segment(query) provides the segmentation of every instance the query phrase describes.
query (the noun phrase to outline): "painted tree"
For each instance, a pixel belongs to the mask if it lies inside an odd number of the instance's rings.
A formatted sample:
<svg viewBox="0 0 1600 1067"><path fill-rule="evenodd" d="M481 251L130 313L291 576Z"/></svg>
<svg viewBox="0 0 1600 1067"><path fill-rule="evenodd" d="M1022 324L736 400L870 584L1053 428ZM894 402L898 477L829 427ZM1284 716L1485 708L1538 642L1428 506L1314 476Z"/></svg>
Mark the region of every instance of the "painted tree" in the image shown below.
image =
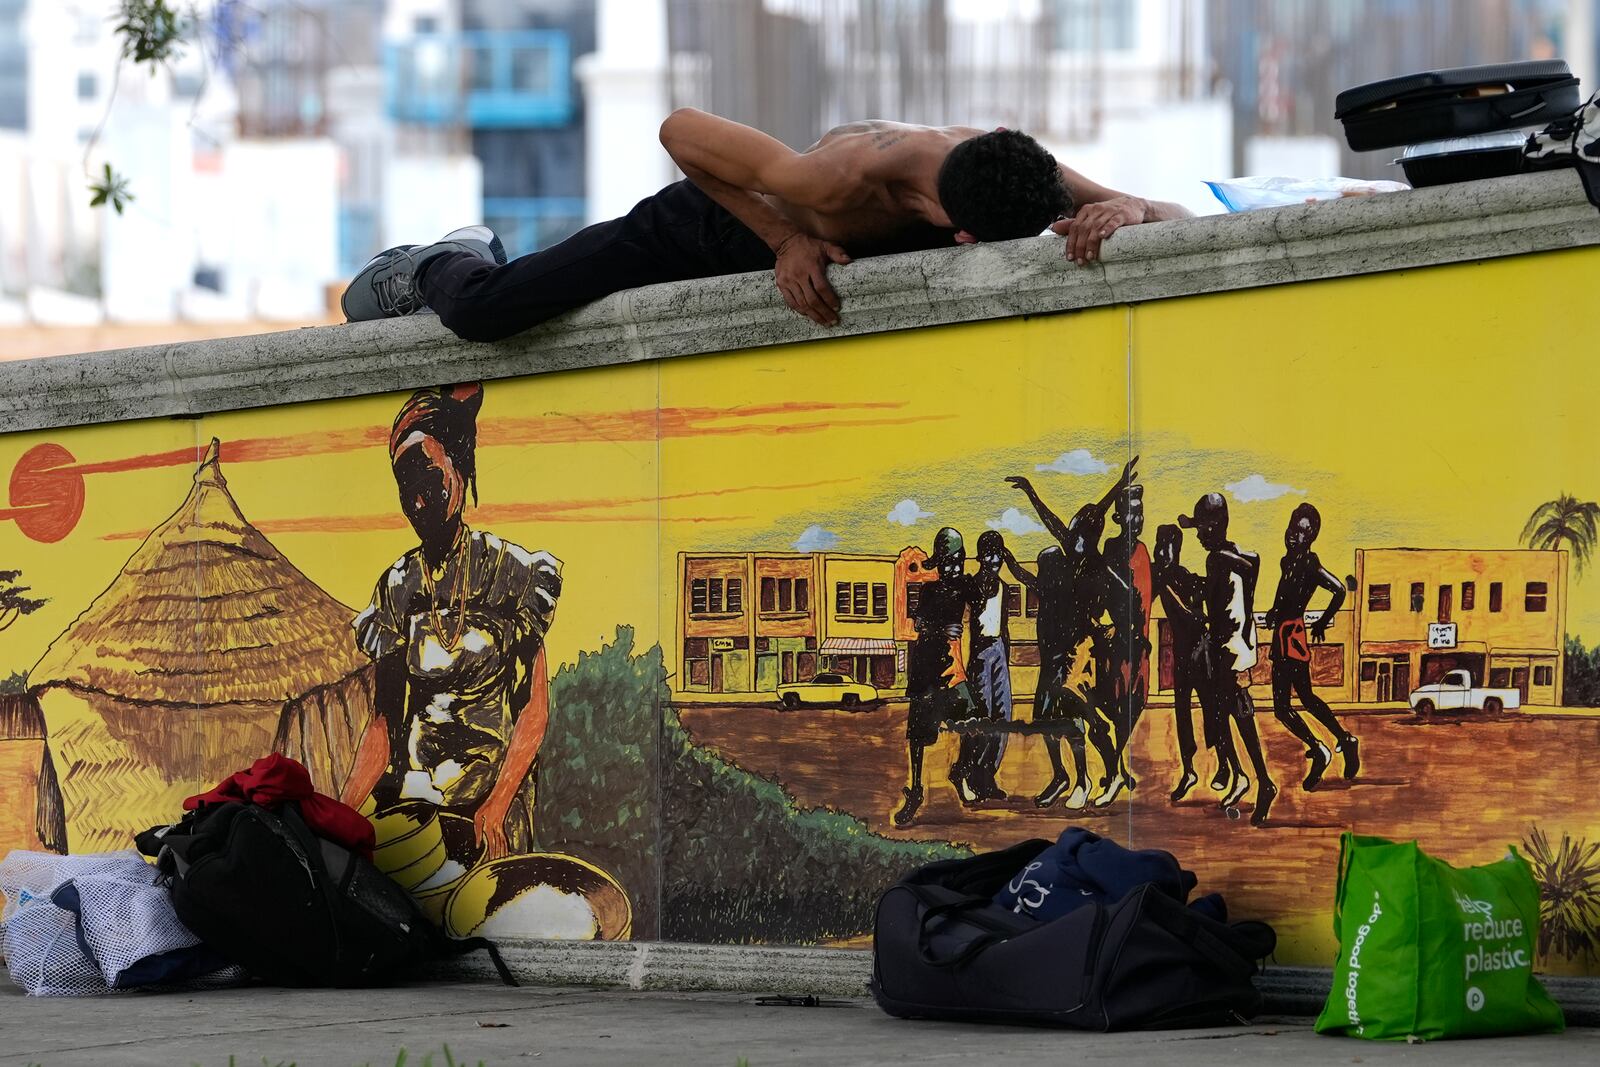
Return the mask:
<svg viewBox="0 0 1600 1067"><path fill-rule="evenodd" d="M1580 501L1572 496L1562 493L1556 499L1543 503L1531 514L1520 535L1522 542L1530 548L1546 550L1569 549L1573 557L1575 574L1581 575L1590 559L1600 534L1600 503Z"/></svg>
<svg viewBox="0 0 1600 1067"><path fill-rule="evenodd" d="M22 572L0 570L0 632L4 631L22 617L33 613L46 604L47 600L28 596L31 587L19 584Z"/></svg>

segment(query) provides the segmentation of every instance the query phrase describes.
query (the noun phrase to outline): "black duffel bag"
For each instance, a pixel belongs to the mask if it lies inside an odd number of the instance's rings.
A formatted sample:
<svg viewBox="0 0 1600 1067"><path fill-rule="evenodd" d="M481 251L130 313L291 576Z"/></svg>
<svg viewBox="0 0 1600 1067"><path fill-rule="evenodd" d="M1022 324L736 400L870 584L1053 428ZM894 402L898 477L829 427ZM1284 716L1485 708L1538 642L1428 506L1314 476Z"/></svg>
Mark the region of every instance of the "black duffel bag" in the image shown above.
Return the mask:
<svg viewBox="0 0 1600 1067"><path fill-rule="evenodd" d="M1197 1027L1241 1023L1257 1013L1261 999L1251 980L1276 943L1272 928L1261 922L1221 923L1196 912L1151 884L1139 886L1113 905L1087 904L1053 921L1040 922L993 904L993 895L1050 843L1031 840L1002 851L926 865L892 886L880 899L875 920L873 995L883 1010L898 1017L1057 1025L1097 1031Z"/></svg>

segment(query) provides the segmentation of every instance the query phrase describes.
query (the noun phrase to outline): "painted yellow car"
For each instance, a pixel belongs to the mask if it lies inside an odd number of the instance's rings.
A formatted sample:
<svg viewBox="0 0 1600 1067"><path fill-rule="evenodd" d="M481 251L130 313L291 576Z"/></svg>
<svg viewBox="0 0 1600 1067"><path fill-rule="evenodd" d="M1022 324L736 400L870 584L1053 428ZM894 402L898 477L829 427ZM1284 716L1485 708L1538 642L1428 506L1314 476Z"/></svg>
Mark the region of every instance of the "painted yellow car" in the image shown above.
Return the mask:
<svg viewBox="0 0 1600 1067"><path fill-rule="evenodd" d="M786 708L797 708L805 705L839 707L854 707L875 702L879 699L879 693L874 686L856 681L841 674L833 673L817 674L810 682L785 683L779 686L777 692L780 701Z"/></svg>

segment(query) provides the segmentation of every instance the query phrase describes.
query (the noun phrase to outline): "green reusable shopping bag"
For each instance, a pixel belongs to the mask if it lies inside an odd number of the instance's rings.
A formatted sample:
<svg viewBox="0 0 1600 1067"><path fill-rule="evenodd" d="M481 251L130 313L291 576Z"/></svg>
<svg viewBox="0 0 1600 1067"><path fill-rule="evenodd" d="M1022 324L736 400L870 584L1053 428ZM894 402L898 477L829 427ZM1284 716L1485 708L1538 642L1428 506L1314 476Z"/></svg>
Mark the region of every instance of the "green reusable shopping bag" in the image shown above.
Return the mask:
<svg viewBox="0 0 1600 1067"><path fill-rule="evenodd" d="M1382 1039L1425 1039L1562 1031L1563 1014L1532 973L1539 928L1539 891L1526 861L1512 848L1497 862L1460 870L1423 852L1414 841L1402 843L1344 833L1333 927L1340 946L1331 994L1315 1026L1318 1032Z"/></svg>

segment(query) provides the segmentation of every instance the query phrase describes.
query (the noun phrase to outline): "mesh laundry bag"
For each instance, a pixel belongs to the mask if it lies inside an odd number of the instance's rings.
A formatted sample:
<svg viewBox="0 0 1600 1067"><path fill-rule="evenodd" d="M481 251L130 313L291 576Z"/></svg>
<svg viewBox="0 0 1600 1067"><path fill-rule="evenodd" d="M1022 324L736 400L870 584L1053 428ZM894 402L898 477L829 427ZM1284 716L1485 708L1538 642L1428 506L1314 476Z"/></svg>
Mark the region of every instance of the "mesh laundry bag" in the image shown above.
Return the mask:
<svg viewBox="0 0 1600 1067"><path fill-rule="evenodd" d="M52 892L65 881L76 877L102 875L127 877L134 869L130 862L149 871L148 882L154 884L156 873L134 850L67 856L46 852L13 850L0 860L0 893L4 893L4 906L0 910L0 921L8 920L18 909L39 899L47 900Z"/></svg>
<svg viewBox="0 0 1600 1067"><path fill-rule="evenodd" d="M157 871L133 851L76 857L14 851L0 862L0 889L6 896L3 941L13 980L33 995L87 995L152 984L231 985L243 980L243 972L227 966L179 921Z"/></svg>
<svg viewBox="0 0 1600 1067"><path fill-rule="evenodd" d="M10 978L31 996L87 996L107 993L111 990L99 969L83 951L77 940L77 923L72 913L56 907L45 898L35 898L19 908L5 923L5 937Z"/></svg>

